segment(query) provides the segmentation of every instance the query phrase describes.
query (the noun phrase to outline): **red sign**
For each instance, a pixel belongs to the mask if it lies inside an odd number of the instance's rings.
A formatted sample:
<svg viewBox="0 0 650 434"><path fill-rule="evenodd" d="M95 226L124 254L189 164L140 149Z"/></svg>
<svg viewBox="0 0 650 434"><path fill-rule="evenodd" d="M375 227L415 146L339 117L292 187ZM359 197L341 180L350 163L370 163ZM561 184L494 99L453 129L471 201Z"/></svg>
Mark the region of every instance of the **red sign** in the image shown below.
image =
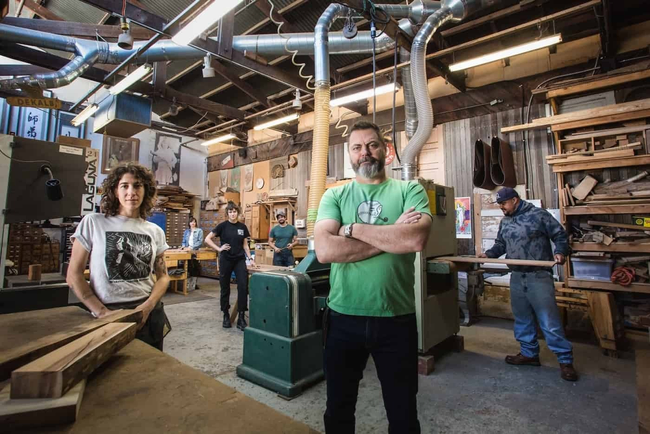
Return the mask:
<svg viewBox="0 0 650 434"><path fill-rule="evenodd" d="M386 165L390 165L396 157L394 145L391 143L387 143L387 150L386 154L385 163Z"/></svg>

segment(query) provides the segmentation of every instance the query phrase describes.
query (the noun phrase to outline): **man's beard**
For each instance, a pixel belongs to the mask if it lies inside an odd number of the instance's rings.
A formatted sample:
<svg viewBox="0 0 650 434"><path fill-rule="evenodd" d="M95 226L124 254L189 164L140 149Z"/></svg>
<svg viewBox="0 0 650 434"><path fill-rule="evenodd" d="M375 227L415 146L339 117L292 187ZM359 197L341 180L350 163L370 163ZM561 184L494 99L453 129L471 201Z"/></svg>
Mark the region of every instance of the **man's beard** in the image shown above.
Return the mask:
<svg viewBox="0 0 650 434"><path fill-rule="evenodd" d="M385 165L385 158L377 159L372 157L368 157L359 160L357 164L351 164L355 174L367 179L373 179L377 177L384 169ZM371 164L361 164L367 162Z"/></svg>

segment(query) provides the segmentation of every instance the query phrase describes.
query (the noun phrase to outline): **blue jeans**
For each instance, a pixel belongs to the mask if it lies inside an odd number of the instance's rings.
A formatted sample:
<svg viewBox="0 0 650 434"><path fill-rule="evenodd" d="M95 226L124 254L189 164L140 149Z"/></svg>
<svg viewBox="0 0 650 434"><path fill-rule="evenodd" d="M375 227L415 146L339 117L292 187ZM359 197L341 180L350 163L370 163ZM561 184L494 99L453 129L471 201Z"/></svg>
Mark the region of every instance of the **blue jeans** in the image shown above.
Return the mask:
<svg viewBox="0 0 650 434"><path fill-rule="evenodd" d="M359 386L369 355L373 357L382 389L384 404L387 414L390 434L405 433L420 433L420 427L417 416L418 366L418 346L416 316L412 314L395 317L372 317L343 315L330 310L324 349L324 369L327 386L327 407L324 417L326 433L335 434L353 434L355 430L355 409Z"/></svg>
<svg viewBox="0 0 650 434"><path fill-rule="evenodd" d="M294 266L295 262L292 250L287 249L283 249L278 252L274 253L273 260L273 265L280 266Z"/></svg>
<svg viewBox="0 0 650 434"><path fill-rule="evenodd" d="M536 317L546 340L547 346L558 358L559 363L573 363L572 344L566 339L555 298L555 290L552 275L549 271L541 270L532 272L521 272L513 271L510 283L511 303L512 311L515 317L514 334L521 347L521 354L527 357L535 357L539 355L539 346L535 324Z"/></svg>

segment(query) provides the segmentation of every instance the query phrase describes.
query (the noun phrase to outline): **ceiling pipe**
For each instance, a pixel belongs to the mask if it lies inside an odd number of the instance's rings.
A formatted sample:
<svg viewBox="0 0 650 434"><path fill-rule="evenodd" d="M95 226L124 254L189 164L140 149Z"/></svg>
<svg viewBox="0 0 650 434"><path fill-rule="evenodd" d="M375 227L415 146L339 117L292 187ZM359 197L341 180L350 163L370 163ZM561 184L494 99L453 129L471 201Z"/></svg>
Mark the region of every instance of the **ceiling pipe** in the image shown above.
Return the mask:
<svg viewBox="0 0 650 434"><path fill-rule="evenodd" d="M441 8L426 19L413 41L411 52L411 78L417 111L418 122L417 129L407 146L403 151L401 178L405 180L413 180L417 175L417 169L416 158L426 143L434 126L433 111L431 99L429 95L426 65L426 51L428 43L437 30L448 21L458 22L474 12L495 3L495 0L444 0Z"/></svg>

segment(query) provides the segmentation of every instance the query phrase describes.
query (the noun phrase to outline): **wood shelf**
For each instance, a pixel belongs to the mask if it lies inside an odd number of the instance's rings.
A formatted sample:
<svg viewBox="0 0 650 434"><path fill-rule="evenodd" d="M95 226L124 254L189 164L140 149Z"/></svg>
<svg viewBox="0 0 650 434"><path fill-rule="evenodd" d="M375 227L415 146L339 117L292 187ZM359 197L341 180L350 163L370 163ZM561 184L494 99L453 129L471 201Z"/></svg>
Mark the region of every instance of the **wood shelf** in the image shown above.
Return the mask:
<svg viewBox="0 0 650 434"><path fill-rule="evenodd" d="M599 169L603 169L638 166L650 165L650 155L645 154L631 157L627 157L604 160L589 162L577 162L573 164L557 164L553 165L553 173L561 173Z"/></svg>
<svg viewBox="0 0 650 434"><path fill-rule="evenodd" d="M569 277L568 282L570 288L583 289L593 289L611 291L633 292L650 294L650 284L638 283L634 283L628 286L624 286L607 281L586 280Z"/></svg>
<svg viewBox="0 0 650 434"><path fill-rule="evenodd" d="M620 242L614 242L608 246L600 243L586 242L575 242L570 244L573 251L586 251L609 252L634 253L650 253L650 243L640 244L636 244Z"/></svg>
<svg viewBox="0 0 650 434"><path fill-rule="evenodd" d="M592 215L615 214L650 214L650 204L634 204L630 205L611 205L575 206L565 207L564 210L565 215Z"/></svg>

